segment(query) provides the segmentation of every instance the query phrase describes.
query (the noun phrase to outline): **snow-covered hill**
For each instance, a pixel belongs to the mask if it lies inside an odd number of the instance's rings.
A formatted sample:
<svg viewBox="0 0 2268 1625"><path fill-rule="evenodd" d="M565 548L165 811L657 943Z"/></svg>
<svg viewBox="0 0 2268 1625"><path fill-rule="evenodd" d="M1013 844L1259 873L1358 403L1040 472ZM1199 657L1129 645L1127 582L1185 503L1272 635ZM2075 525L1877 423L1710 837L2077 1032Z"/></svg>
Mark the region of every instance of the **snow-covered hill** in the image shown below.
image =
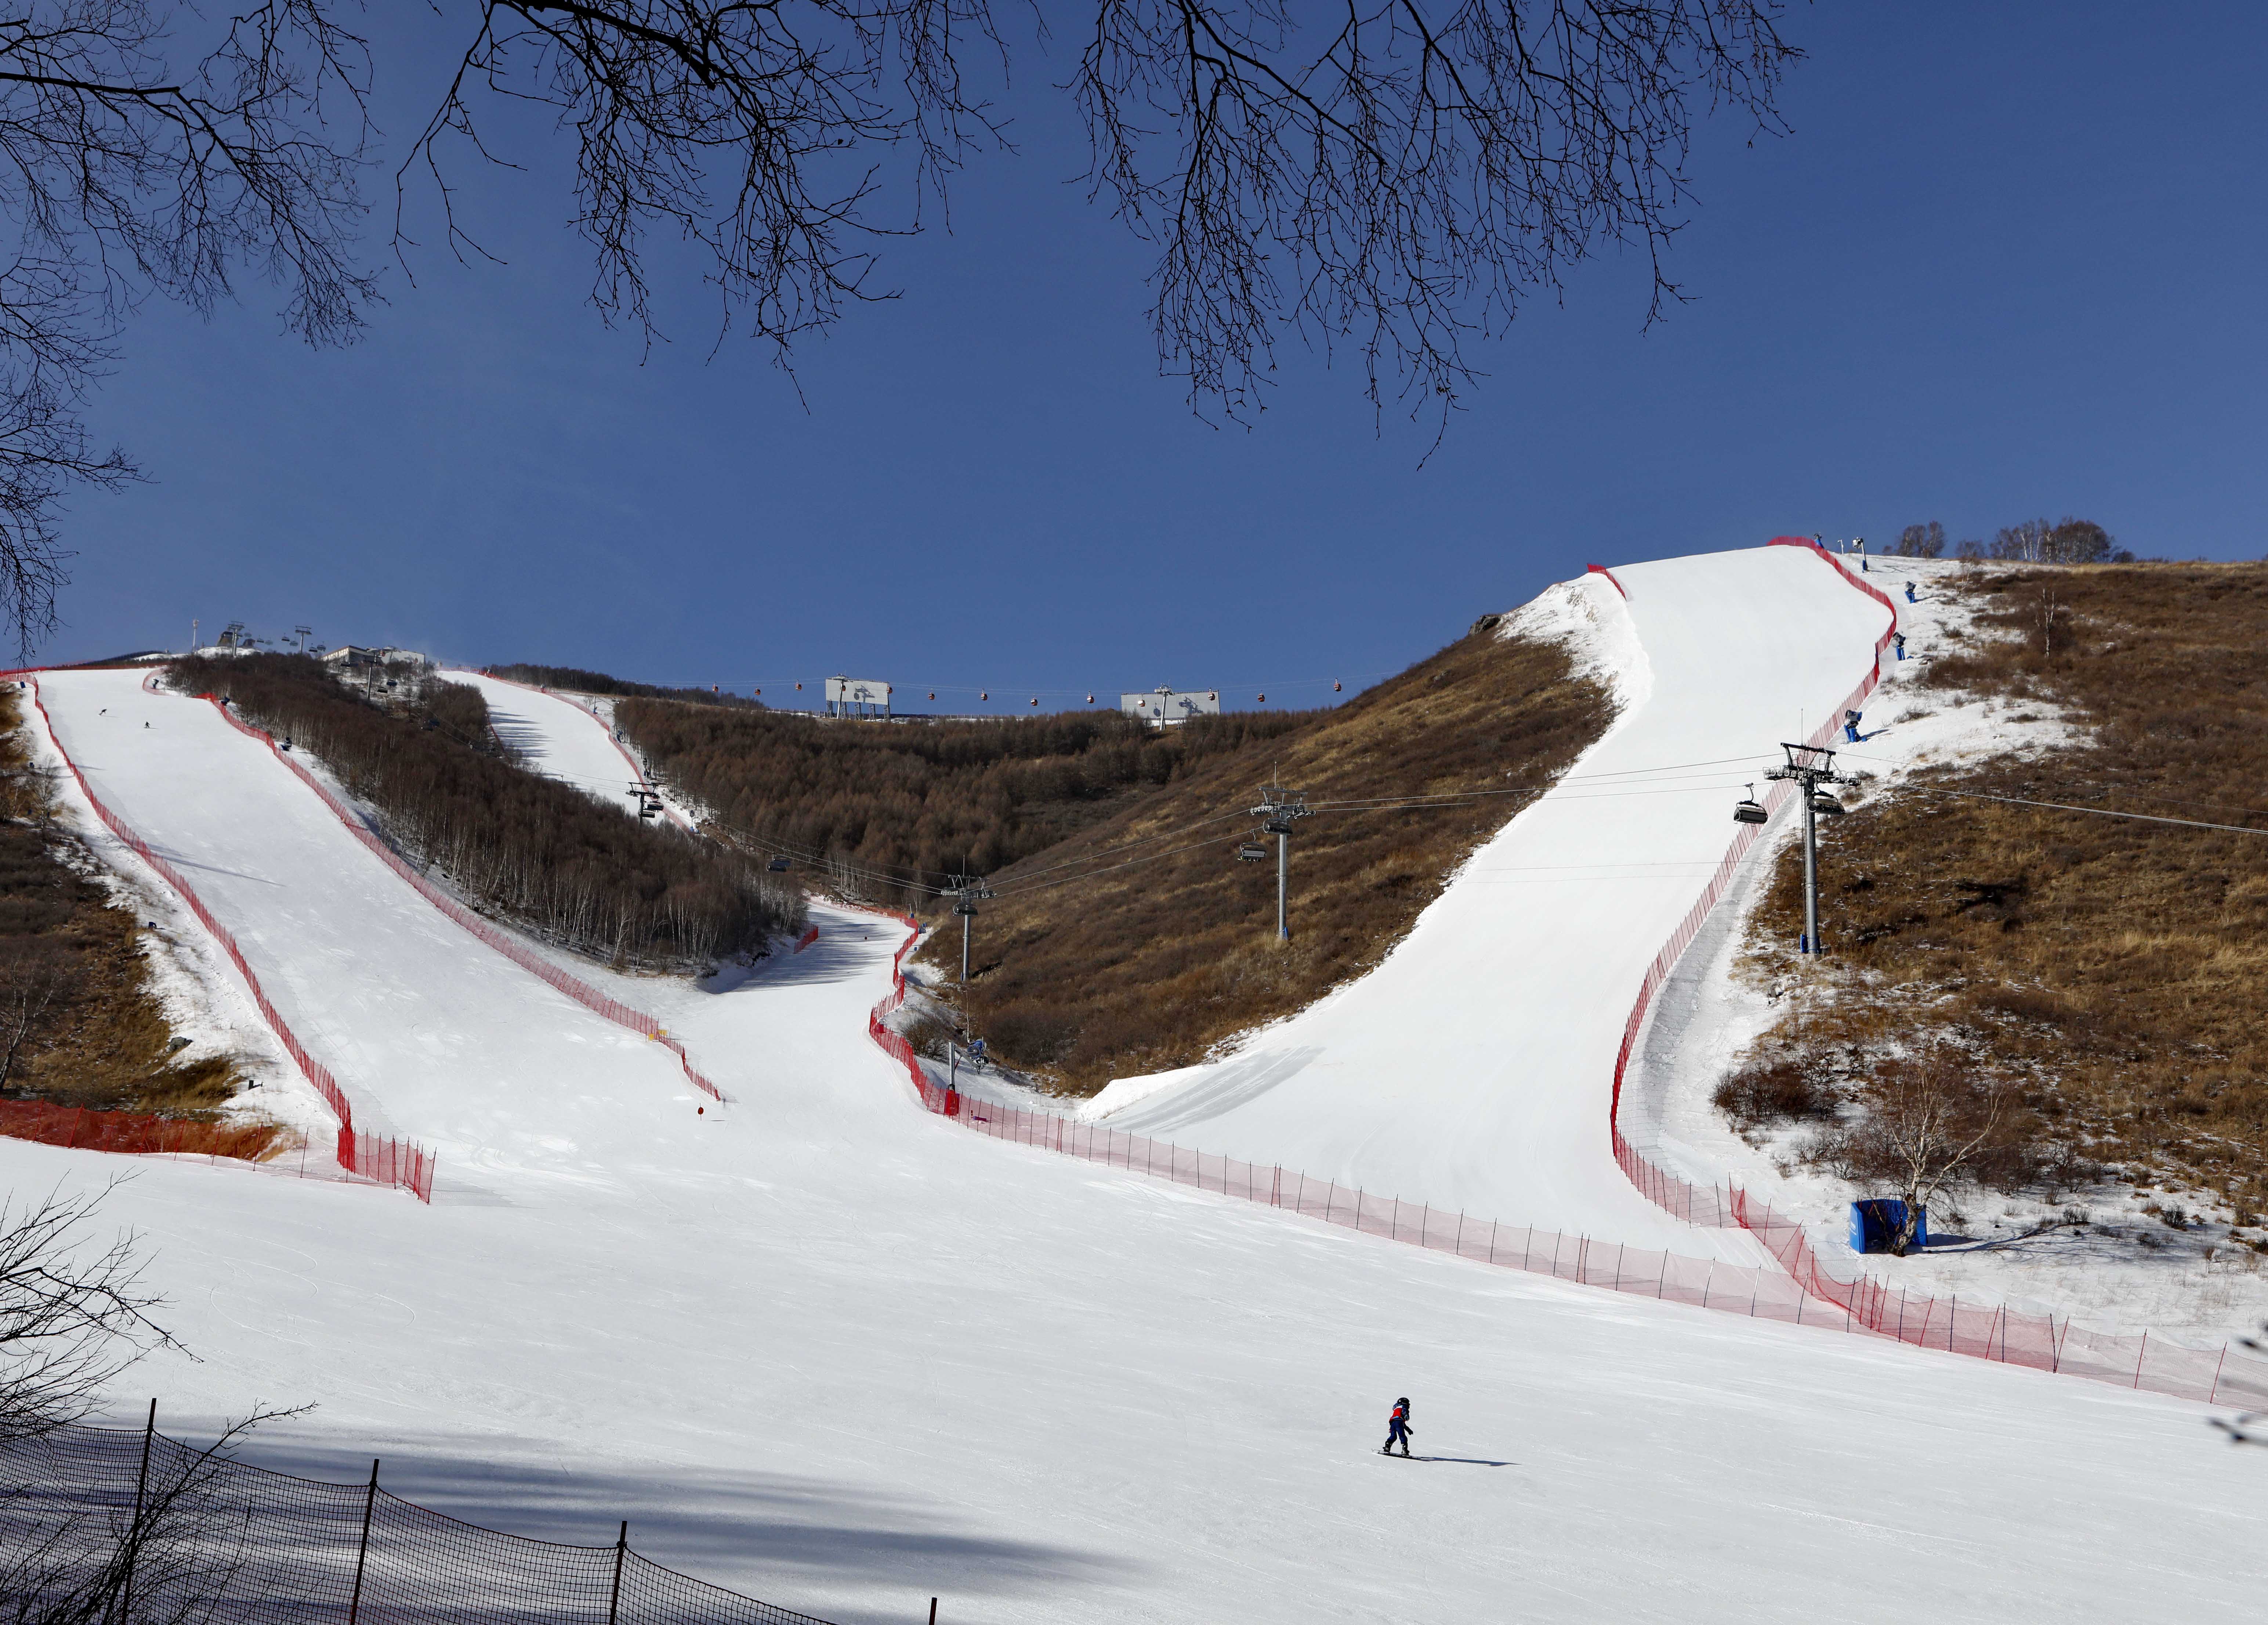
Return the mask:
<svg viewBox="0 0 2268 1625"><path fill-rule="evenodd" d="M2241 1617L2268 1584L2257 1461L2218 1444L2196 1406L1943 1355L1619 1297L1458 1261L974 1136L923 1112L864 1030L899 938L873 918L825 907L812 950L704 984L625 978L738 1103L696 1098L665 1051L601 1022L448 923L353 841L291 774L201 705L92 672L45 679L59 734L98 788L203 888L301 1031L374 1114L442 1151L436 1200L150 1159L111 1203L147 1237L174 1329L202 1361L154 1357L120 1385L121 1415L154 1392L175 1431L261 1401L320 1407L254 1448L266 1463L347 1481L382 1455L390 1488L525 1533L603 1541L622 1517L657 1558L845 1624L919 1619L939 1594L941 1621L1880 1621ZM1632 604L1717 603L1828 569L1788 549L1790 570L1741 554L1626 572ZM1670 724L1636 766L1705 761L1795 724L1771 688L1737 728L1738 685L1687 696L1689 739ZM1667 843L1627 861L1687 864L1686 848L1624 795L1569 810L1570 839L1601 827L1602 889L1638 914L1668 905L1668 886L1613 879L1624 841ZM1389 1134L1503 1132L1491 1097L1462 1118L1444 1100L1395 1115L1354 1089L1308 1101L1355 1148ZM1606 1133L1595 1099L1537 1112L1533 1169L1575 1202L1605 1201L1588 1173L1550 1166ZM21 1192L104 1179L117 1159L0 1140L0 1179ZM1518 938L1477 907L1466 986L1502 1004ZM1566 984L1568 1026L1628 1010L1627 979ZM1388 1406L1412 1397L1422 1461L1375 1455ZM1550 921L1572 887L1516 879L1498 913ZM1721 848L1726 795L1672 790ZM1730 644L1767 620L1692 630ZM1667 665L1643 618L1659 700ZM1628 928L1642 966L1653 922ZM1573 1070L1574 1044L1536 1054Z"/></svg>
<svg viewBox="0 0 2268 1625"><path fill-rule="evenodd" d="M1679 1225L1639 1194L1615 1163L1607 1130L1614 1057L1646 967L1701 892L1734 833L1730 810L1786 739L1802 740L1867 673L1889 614L1811 548L1775 547L1623 567L1557 587L1506 629L1562 629L1588 663L1607 668L1624 706L1616 723L1559 783L1476 853L1383 966L1310 1010L1259 1033L1230 1057L1177 1073L1115 1083L1090 1108L1113 1126L1311 1173L1402 1199L1630 1244L1757 1261L1764 1256L1745 1235Z"/></svg>

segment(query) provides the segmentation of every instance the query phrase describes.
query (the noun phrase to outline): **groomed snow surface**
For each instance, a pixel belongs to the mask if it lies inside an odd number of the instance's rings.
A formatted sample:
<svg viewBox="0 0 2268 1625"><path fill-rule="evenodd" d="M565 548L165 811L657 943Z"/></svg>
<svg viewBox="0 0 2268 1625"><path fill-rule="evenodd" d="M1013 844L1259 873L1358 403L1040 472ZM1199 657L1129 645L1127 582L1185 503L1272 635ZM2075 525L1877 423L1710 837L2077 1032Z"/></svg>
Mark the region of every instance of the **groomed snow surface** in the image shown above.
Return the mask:
<svg viewBox="0 0 2268 1625"><path fill-rule="evenodd" d="M1378 971L1252 1039L1233 1055L1171 1075L1116 1082L1094 1105L1108 1125L1447 1210L1640 1246L1761 1264L1767 1255L1745 1232L1697 1230L1675 1221L1638 1192L1614 1161L1608 1129L1614 1058L1645 969L1705 887L1732 839L1731 807L1769 761L1778 739L1803 739L1865 677L1889 614L1808 548L1775 547L1623 567L1555 588L1505 629L1562 635L1613 684L1624 705L1613 727L1558 783L1482 847Z"/></svg>
<svg viewBox="0 0 2268 1625"><path fill-rule="evenodd" d="M1652 1303L1443 1257L976 1136L924 1113L863 1028L900 938L880 921L821 908L820 944L743 977L634 985L738 1104L696 1099L665 1051L602 1022L451 925L355 842L303 784L204 707L98 672L43 679L58 732L98 790L196 882L304 1035L371 1113L441 1151L436 1200L144 1158L110 1210L145 1232L176 1334L203 1360L153 1357L120 1385L122 1419L153 1392L177 1433L261 1402L319 1406L253 1446L262 1464L350 1481L378 1454L393 1490L515 1532L600 1544L625 1516L641 1550L767 1599L839 1621L2020 1621L2243 1617L2268 1585L2259 1460L2220 1444L2197 1406L1881 1342ZM1558 1120L1603 1143L1603 1124L1544 1101L1521 1121L1498 1100L1517 1075L1499 1068L1462 1115L1440 1079L1446 1050L1423 1068L1309 1101L1344 1116L1349 1158L1419 1135L1528 1133L1525 1165L1574 1202L1608 1203L1605 1188L1540 1144ZM1659 697L1680 638L1669 603L1732 604L1714 579L1803 590L1794 571L1742 553L1625 572ZM1598 962L1568 886L1476 859L1469 876ZM4 1140L0 1169L19 1194L106 1179L118 1159ZM1503 976L1469 1017L1576 1073ZM1385 1411L1411 1395L1421 1461L1380 1459ZM1560 1018L1627 1010L1631 986L1567 983ZM1840 697L1880 623L1871 605L1819 700ZM1596 886L1652 909L1658 886L1614 870ZM1447 1156L1416 1171L1478 1179L1491 1159ZM1374 1019L1418 1033L1425 1015L1378 1004ZM1437 908L1393 964L1447 929ZM1596 820L1634 820L1630 797L1589 808ZM1699 744L1638 766L1731 754ZM1744 641L1749 621L1681 635ZM1845 595L1818 559L1778 549ZM1676 576L1653 620L1635 607ZM1642 967L1651 923L1628 928Z"/></svg>

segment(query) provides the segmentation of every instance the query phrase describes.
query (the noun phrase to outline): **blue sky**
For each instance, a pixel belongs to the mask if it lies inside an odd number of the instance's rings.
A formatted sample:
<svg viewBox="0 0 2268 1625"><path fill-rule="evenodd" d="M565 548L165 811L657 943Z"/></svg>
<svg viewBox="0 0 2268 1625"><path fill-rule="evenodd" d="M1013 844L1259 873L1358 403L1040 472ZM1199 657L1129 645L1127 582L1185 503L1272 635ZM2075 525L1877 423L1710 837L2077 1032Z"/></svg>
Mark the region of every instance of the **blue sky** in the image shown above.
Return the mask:
<svg viewBox="0 0 2268 1625"><path fill-rule="evenodd" d="M1157 371L1145 320L1146 254L1073 184L1084 150L1054 81L1065 64L1027 57L1012 106L1021 154L982 159L954 188L952 231L887 244L882 276L904 291L799 352L801 396L745 341L714 353L688 287L666 347L606 330L582 300L589 274L556 171L478 178L469 201L504 265L460 268L428 251L354 349L311 354L284 337L264 288L207 321L163 307L142 314L92 415L153 477L127 494L80 496L66 522L74 576L50 659L183 644L191 621L421 647L453 660L572 663L658 682L785 686L843 671L1001 710L1167 683L1312 704L1403 665L1582 566L1745 545L1788 531L1884 539L1931 517L1962 537L2039 515L2093 517L2143 555L2260 558L2268 478L2261 113L2268 15L2257 8L1919 4L1799 8L1787 28L1810 55L1786 88L1791 136L1756 140L1731 120L1705 125L1690 168L1698 195L1669 268L1694 300L1646 332L1644 268L1622 256L1586 266L1475 357L1489 375L1423 467L1429 431L1371 417L1358 376L1286 349L1270 408L1252 430L1208 428ZM411 34L389 61L382 121L400 133L439 65Z"/></svg>

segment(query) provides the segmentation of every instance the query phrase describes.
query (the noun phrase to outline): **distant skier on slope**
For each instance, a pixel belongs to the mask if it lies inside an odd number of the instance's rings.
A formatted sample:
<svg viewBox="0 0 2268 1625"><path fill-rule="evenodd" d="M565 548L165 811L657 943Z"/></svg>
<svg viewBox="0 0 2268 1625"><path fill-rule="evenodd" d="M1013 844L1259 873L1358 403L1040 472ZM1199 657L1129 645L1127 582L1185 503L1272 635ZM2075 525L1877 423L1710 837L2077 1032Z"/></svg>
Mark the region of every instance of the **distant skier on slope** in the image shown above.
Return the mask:
<svg viewBox="0 0 2268 1625"><path fill-rule="evenodd" d="M1844 723L1847 743L1862 742L1859 726L1863 718L1863 714L1856 710L1845 710Z"/></svg>
<svg viewBox="0 0 2268 1625"><path fill-rule="evenodd" d="M1904 585L1904 590L1906 599L1909 603L1918 602L1913 584L1910 579Z"/></svg>
<svg viewBox="0 0 2268 1625"><path fill-rule="evenodd" d="M1400 1443L1402 1455L1406 1459L1410 1457L1409 1442L1411 1433L1408 1420L1411 1403L1406 1396L1397 1400L1389 1418L1389 1434L1380 1453L1390 1455L1396 1442Z"/></svg>

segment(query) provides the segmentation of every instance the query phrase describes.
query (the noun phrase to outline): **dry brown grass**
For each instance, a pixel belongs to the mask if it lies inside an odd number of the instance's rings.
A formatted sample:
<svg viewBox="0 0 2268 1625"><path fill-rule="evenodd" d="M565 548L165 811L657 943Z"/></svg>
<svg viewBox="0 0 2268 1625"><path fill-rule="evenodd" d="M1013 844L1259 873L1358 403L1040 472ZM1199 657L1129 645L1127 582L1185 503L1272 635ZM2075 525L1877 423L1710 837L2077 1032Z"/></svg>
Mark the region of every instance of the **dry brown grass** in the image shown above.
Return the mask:
<svg viewBox="0 0 2268 1625"><path fill-rule="evenodd" d="M2268 1207L2268 838L1930 795L1937 786L2268 828L2268 565L2155 565L1979 571L1958 589L1978 596L1983 622L2012 639L1938 657L1923 680L1939 688L1997 695L2084 724L2088 742L2043 757L1918 774L1909 787L1867 799L1822 830L1822 931L1829 949L1794 1016L1758 1047L1761 1064L1807 1066L1830 1079L1859 1076L1880 1048L1946 1031L2021 1080L2063 1159L2050 1180L2080 1177L2085 1163L2212 1187L2242 1211ZM1800 854L1788 851L1758 909L1751 967L1788 972L1800 915Z"/></svg>
<svg viewBox="0 0 2268 1625"><path fill-rule="evenodd" d="M17 692L0 689L0 967L44 975L50 967L56 972L55 998L18 1056L5 1094L84 1108L132 1111L207 1120L241 1086L234 1066L225 1055L174 1062L173 1035L148 984L148 966L140 946L141 923L131 912L113 903L94 876L93 861L53 820L48 790L30 768Z"/></svg>
<svg viewBox="0 0 2268 1625"><path fill-rule="evenodd" d="M1549 781L1602 732L1612 714L1604 691L1576 675L1558 647L1503 638L1484 629L1286 736L1211 759L1095 827L1007 869L994 879L1004 895L982 915L962 1015L1004 1061L1042 1073L1067 1092L1091 1093L1113 1077L1194 1063L1223 1038L1298 1009L1376 964L1439 893L1450 872L1524 803L1513 796L1417 811L1328 812L1300 821L1292 844L1290 945L1274 939L1275 861L1241 865L1233 857L1260 785L1271 778L1307 793L1312 802L1444 793ZM947 985L959 963L959 925L940 909L925 961ZM1108 871L1111 849L1147 839L1156 843L1127 855L1173 854Z"/></svg>

